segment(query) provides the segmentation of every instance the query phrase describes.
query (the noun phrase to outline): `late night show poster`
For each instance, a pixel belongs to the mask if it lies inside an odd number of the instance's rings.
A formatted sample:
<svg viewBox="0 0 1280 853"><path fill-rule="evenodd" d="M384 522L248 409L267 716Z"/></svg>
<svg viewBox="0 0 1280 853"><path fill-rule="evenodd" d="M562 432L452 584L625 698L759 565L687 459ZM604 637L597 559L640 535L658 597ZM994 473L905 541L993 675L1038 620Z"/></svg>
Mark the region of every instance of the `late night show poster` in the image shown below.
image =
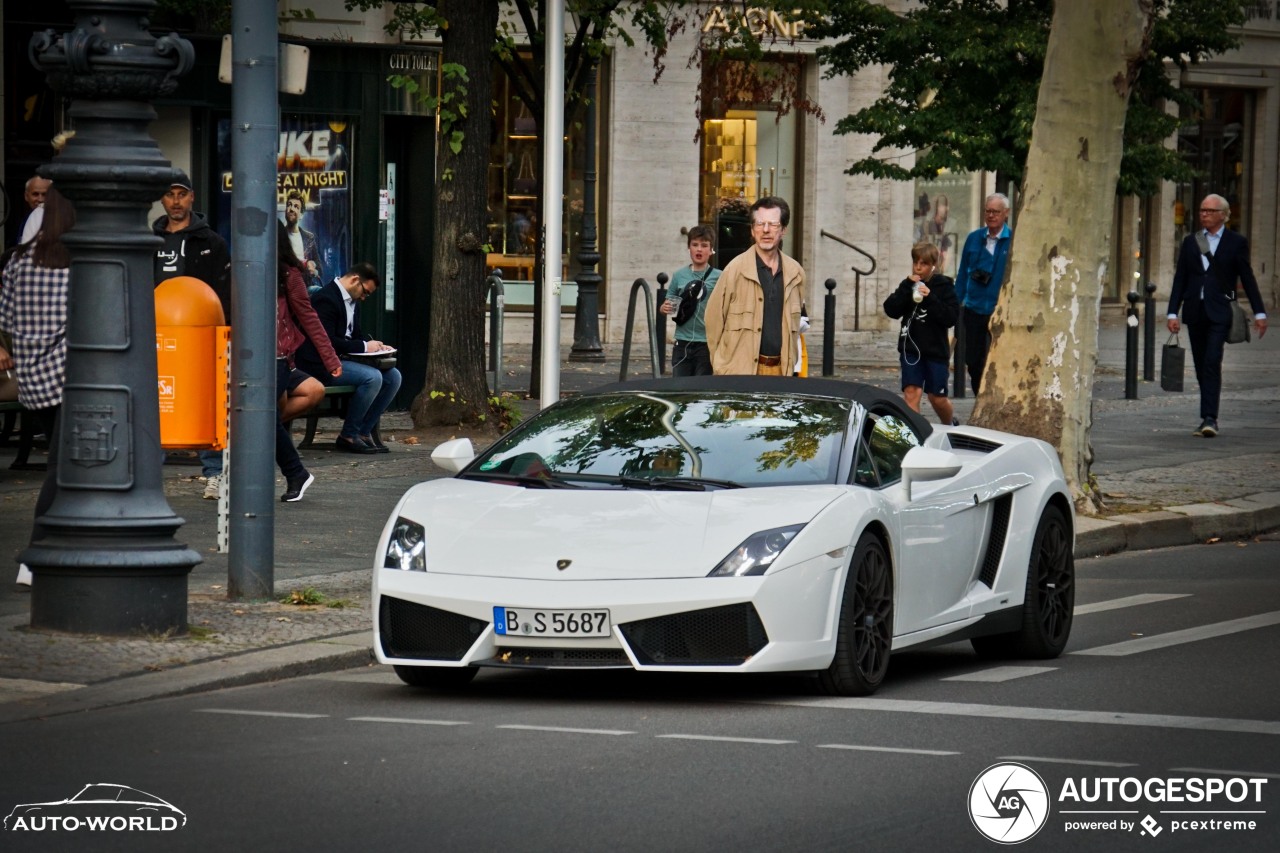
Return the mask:
<svg viewBox="0 0 1280 853"><path fill-rule="evenodd" d="M351 263L351 223L350 176L352 124L345 121L305 117L285 119L281 122L277 160L277 218L286 223L288 197L295 191L301 195L302 209L298 224L302 244L314 256L301 259L314 264L315 276L309 285L323 284L340 275ZM231 244L230 224L232 217L231 185L232 180L231 131L230 119L222 119L218 126L218 154L220 175L219 213L220 233Z"/></svg>

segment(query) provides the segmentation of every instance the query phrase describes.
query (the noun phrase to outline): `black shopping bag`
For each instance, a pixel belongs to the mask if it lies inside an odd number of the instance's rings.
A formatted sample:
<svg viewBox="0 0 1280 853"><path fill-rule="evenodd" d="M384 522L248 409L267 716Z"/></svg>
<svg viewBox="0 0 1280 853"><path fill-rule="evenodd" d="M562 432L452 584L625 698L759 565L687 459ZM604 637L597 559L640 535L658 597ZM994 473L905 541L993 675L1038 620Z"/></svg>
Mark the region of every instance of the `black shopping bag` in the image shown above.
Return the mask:
<svg viewBox="0 0 1280 853"><path fill-rule="evenodd" d="M1166 391L1179 392L1184 391L1184 374L1186 350L1180 346L1176 335L1171 335L1169 341L1163 346L1161 362L1161 388Z"/></svg>

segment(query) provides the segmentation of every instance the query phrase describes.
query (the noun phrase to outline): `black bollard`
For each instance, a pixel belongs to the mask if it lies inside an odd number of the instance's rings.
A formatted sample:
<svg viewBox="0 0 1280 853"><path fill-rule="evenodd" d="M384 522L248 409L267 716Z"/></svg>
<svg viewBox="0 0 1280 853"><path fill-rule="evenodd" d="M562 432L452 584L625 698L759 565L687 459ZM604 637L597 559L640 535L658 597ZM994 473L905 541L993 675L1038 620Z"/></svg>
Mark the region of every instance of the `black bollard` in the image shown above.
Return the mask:
<svg viewBox="0 0 1280 853"><path fill-rule="evenodd" d="M954 333L953 376L953 398L960 399L966 396L965 344L964 325L964 310L962 306L958 313Z"/></svg>
<svg viewBox="0 0 1280 853"><path fill-rule="evenodd" d="M1144 381L1155 381L1155 364L1156 330L1157 323L1155 294L1157 287L1154 283L1148 282L1145 286L1146 297L1144 304L1144 356L1143 377Z"/></svg>
<svg viewBox="0 0 1280 853"><path fill-rule="evenodd" d="M1137 382L1137 374L1139 323L1137 305L1140 297L1136 291L1130 291L1127 295L1129 306L1126 312L1126 352L1125 375L1125 399L1138 399Z"/></svg>
<svg viewBox="0 0 1280 853"><path fill-rule="evenodd" d="M656 326L656 334L658 345L658 356L659 376L666 372L665 359L667 340L667 328L666 324L668 315L662 314L659 309L664 304L666 297L666 285L669 280L668 275L664 272L659 272L656 277L658 288L656 292L655 313L654 322Z"/></svg>
<svg viewBox="0 0 1280 853"><path fill-rule="evenodd" d="M834 350L836 306L836 298L834 293L837 283L835 279L829 278L823 283L828 291L824 299L823 363L822 368L822 376L829 377L834 376Z"/></svg>

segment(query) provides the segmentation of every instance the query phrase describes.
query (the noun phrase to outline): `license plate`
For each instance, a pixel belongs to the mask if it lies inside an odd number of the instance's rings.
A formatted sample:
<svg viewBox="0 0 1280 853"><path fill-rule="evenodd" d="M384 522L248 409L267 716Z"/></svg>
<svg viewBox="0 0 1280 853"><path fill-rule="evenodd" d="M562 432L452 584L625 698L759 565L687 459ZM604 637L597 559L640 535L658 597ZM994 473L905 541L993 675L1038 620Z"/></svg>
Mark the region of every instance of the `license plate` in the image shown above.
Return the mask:
<svg viewBox="0 0 1280 853"><path fill-rule="evenodd" d="M503 635L555 638L608 638L611 634L609 610L543 610L494 606L494 622L496 634Z"/></svg>

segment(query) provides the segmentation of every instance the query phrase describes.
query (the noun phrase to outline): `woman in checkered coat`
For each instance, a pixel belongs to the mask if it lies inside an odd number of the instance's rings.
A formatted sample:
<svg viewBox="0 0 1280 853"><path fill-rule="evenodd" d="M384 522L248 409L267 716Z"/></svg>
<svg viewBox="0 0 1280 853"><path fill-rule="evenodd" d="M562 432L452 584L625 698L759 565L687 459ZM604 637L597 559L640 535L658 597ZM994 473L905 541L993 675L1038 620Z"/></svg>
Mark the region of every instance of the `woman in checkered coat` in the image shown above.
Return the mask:
<svg viewBox="0 0 1280 853"><path fill-rule="evenodd" d="M41 229L33 241L15 248L5 260L0 285L0 327L12 337L13 353L0 351L0 370L10 366L17 374L19 400L36 420L37 429L49 437L48 472L36 504L35 518L39 519L52 504L56 486L58 419L62 401L65 376L67 299L70 256L61 238L75 224L75 212L70 202L53 187L47 193ZM33 542L42 536L38 521L33 527Z"/></svg>

